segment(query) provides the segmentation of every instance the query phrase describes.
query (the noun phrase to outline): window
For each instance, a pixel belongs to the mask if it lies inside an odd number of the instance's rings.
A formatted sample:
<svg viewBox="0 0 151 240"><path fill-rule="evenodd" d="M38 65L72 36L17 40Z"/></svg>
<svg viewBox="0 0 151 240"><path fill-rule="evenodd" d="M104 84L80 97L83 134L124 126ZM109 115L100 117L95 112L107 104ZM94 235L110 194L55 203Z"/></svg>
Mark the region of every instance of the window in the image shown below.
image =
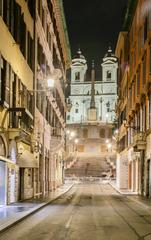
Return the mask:
<svg viewBox="0 0 151 240"><path fill-rule="evenodd" d="M100 130L100 138L105 138L105 129L103 128L101 129Z"/></svg>
<svg viewBox="0 0 151 240"><path fill-rule="evenodd" d="M107 102L106 104L107 112L110 112L110 102Z"/></svg>
<svg viewBox="0 0 151 240"><path fill-rule="evenodd" d="M151 44L150 46L150 61L149 66L150 76L151 74Z"/></svg>
<svg viewBox="0 0 151 240"><path fill-rule="evenodd" d="M151 91L149 94L149 128L151 128Z"/></svg>
<svg viewBox="0 0 151 240"><path fill-rule="evenodd" d="M34 8L35 10L34 2L36 1L30 0L26 1L28 2L28 5L29 11L32 17L34 16Z"/></svg>
<svg viewBox="0 0 151 240"><path fill-rule="evenodd" d="M136 90L137 97L140 93L140 65L139 65L137 73L137 92Z"/></svg>
<svg viewBox="0 0 151 240"><path fill-rule="evenodd" d="M112 128L111 128L109 129L108 130L108 138L112 138Z"/></svg>
<svg viewBox="0 0 151 240"><path fill-rule="evenodd" d="M83 138L87 138L88 136L88 129L84 128L86 129L83 129Z"/></svg>
<svg viewBox="0 0 151 240"><path fill-rule="evenodd" d="M106 74L107 80L108 81L112 80L111 79L111 71L109 69Z"/></svg>
<svg viewBox="0 0 151 240"><path fill-rule="evenodd" d="M34 61L33 56L33 41L31 37L29 31L28 34L28 47L27 51L28 49L27 61L31 69L33 69L33 59Z"/></svg>
<svg viewBox="0 0 151 240"><path fill-rule="evenodd" d="M0 0L0 16L4 17L3 16L3 0Z"/></svg>
<svg viewBox="0 0 151 240"><path fill-rule="evenodd" d="M70 118L70 115L67 115L67 119L69 122Z"/></svg>
<svg viewBox="0 0 151 240"><path fill-rule="evenodd" d="M0 100L3 104L4 102L5 101L9 106L10 100L10 69L11 71L10 66L4 59L1 59L1 77L0 81L1 87L1 93Z"/></svg>
<svg viewBox="0 0 151 240"><path fill-rule="evenodd" d="M148 25L148 18L146 16L144 24L144 44L146 40L147 39L147 35Z"/></svg>
<svg viewBox="0 0 151 240"><path fill-rule="evenodd" d="M78 113L79 112L78 109L75 109L75 113Z"/></svg>
<svg viewBox="0 0 151 240"><path fill-rule="evenodd" d="M80 81L80 72L76 72L75 75L75 79L76 81Z"/></svg>
<svg viewBox="0 0 151 240"><path fill-rule="evenodd" d="M142 107L142 131L145 132L146 130L146 104L144 103Z"/></svg>
<svg viewBox="0 0 151 240"><path fill-rule="evenodd" d="M0 155L2 156L6 156L6 151L5 144L2 137L0 137Z"/></svg>
<svg viewBox="0 0 151 240"><path fill-rule="evenodd" d="M140 55L141 47L141 39L142 33L142 29L140 28L138 32L138 55Z"/></svg>
<svg viewBox="0 0 151 240"><path fill-rule="evenodd" d="M143 73L143 77L142 75L143 78L142 80L143 82L143 86L146 82L146 55L145 53L143 60L143 64L142 62L143 66L143 70L142 68Z"/></svg>

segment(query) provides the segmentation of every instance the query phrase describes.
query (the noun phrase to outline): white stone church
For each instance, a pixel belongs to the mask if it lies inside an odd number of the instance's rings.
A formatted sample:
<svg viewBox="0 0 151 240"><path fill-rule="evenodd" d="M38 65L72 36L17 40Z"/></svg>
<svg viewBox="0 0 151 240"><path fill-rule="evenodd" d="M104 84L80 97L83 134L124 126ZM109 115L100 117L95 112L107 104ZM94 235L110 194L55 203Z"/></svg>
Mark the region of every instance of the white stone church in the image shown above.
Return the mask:
<svg viewBox="0 0 151 240"><path fill-rule="evenodd" d="M118 64L117 59L112 52L111 48L109 48L107 53L103 59L103 61L100 66L102 69L102 78L96 81L95 76L95 71L94 66L92 66L91 75L91 81L87 81L86 76L87 67L87 63L85 58L79 49L76 55L72 61L71 70L71 78L70 93L69 98L71 102L72 106L70 112L67 113L67 124L85 123L92 120L96 122L103 123L113 123L115 116L115 107L117 99L117 72ZM93 120L89 115L89 111L91 103L92 97L93 99L96 111L96 116L93 116ZM91 92L94 84L94 94Z"/></svg>
<svg viewBox="0 0 151 240"><path fill-rule="evenodd" d="M100 66L100 72L102 72L102 75L100 79L96 79L94 62L92 62L91 73L91 78L89 81L87 78L87 62L85 58L79 49L74 59L73 57L71 66L70 87L70 92L67 100L71 103L71 108L66 117L67 126L68 132L75 131L76 143L73 138L67 139L66 145L69 152L75 149L79 157L90 155L102 157L110 161L106 156L115 154L115 150L113 149L115 145L112 138L112 130L113 124L115 117L115 109L117 98L117 74L118 62L116 57L112 52L111 48L109 48ZM111 163L114 170L115 168L115 164ZM107 147L107 141L109 143ZM107 149L109 145L110 149Z"/></svg>

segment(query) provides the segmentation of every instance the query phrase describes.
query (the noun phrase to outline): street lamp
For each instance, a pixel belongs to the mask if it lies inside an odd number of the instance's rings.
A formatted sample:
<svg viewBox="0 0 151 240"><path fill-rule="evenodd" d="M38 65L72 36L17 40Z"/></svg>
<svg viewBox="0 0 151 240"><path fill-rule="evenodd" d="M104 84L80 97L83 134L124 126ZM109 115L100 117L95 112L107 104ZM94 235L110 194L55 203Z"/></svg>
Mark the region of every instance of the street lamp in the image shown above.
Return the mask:
<svg viewBox="0 0 151 240"><path fill-rule="evenodd" d="M53 78L48 78L47 81L48 88L54 88L54 82L55 82Z"/></svg>

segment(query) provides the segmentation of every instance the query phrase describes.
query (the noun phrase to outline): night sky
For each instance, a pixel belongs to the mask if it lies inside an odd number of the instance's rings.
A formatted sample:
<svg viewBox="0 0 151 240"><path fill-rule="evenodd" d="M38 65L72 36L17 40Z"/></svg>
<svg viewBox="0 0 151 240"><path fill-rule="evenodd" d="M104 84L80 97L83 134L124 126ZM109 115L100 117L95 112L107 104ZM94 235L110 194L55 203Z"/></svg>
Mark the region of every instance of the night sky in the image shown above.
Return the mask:
<svg viewBox="0 0 151 240"><path fill-rule="evenodd" d="M128 0L63 0L67 26L70 43L71 47L72 57L73 57L79 45L82 51L89 63L94 58L97 68L100 64L101 60L105 54L107 50L109 45L111 45L114 52L115 49L119 31L121 30L122 21L123 17L124 9L126 6Z"/></svg>

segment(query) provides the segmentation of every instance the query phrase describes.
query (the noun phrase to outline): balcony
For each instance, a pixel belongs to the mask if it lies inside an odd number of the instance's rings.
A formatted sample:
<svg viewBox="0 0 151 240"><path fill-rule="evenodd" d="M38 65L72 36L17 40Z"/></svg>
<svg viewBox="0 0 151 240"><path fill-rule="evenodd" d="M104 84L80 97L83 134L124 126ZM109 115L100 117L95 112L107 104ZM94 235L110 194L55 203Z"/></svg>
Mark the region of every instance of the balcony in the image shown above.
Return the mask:
<svg viewBox="0 0 151 240"><path fill-rule="evenodd" d="M144 132L138 132L140 133L136 133L134 136L133 140L134 142L133 143L133 147L135 152L138 152L142 150L145 150L146 146L146 137Z"/></svg>
<svg viewBox="0 0 151 240"><path fill-rule="evenodd" d="M8 109L9 117L9 126L8 131L9 135L9 139L13 139L16 138L21 139L27 143L30 144L31 138L30 136L32 132L33 128L33 117L31 113L25 108L10 108Z"/></svg>

